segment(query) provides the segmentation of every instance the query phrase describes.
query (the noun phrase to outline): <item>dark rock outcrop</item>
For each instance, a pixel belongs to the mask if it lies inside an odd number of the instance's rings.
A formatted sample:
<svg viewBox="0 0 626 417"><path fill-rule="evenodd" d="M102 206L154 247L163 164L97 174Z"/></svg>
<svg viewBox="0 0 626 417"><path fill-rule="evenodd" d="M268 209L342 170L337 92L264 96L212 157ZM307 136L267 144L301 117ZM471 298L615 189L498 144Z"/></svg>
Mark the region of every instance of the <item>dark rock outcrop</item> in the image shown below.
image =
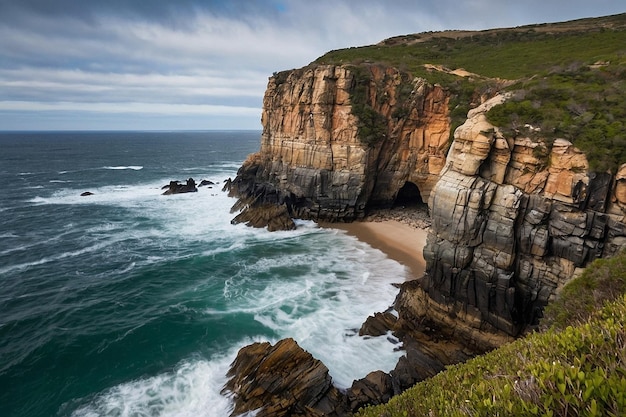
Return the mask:
<svg viewBox="0 0 626 417"><path fill-rule="evenodd" d="M244 223L249 226L259 228L267 227L268 231L291 230L297 228L287 209L284 205L264 204L256 204L252 203L242 209L242 211L230 222L233 224Z"/></svg>
<svg viewBox="0 0 626 417"><path fill-rule="evenodd" d="M354 381L351 387L346 394L349 409L355 411L362 407L369 405L374 405L383 404L389 401L394 394L392 379L390 375L382 371L375 371L368 374L365 378Z"/></svg>
<svg viewBox="0 0 626 417"><path fill-rule="evenodd" d="M397 317L390 312L379 313L381 312L376 312L373 316L369 316L363 324L359 331L359 336L381 336L387 334L387 332L394 329L397 322Z"/></svg>
<svg viewBox="0 0 626 417"><path fill-rule="evenodd" d="M212 181L208 180L203 180L199 183L198 187L207 186L215 185L216 184Z"/></svg>
<svg viewBox="0 0 626 417"><path fill-rule="evenodd" d="M161 188L167 190L162 194L165 195L178 194L182 193L197 192L198 190L195 182L193 178L189 178L184 185L177 181L170 181L169 185L163 187Z"/></svg>
<svg viewBox="0 0 626 417"><path fill-rule="evenodd" d="M272 346L268 343L255 343L240 350L228 374L229 378L223 392L232 394L235 406L233 416L258 409L256 417L307 416L342 416L347 414L345 398L341 392L332 385L332 380L325 365L304 350L292 339L284 339Z"/></svg>
<svg viewBox="0 0 626 417"><path fill-rule="evenodd" d="M80 196L90 196L95 194L92 192L87 191L82 193L81 192Z"/></svg>

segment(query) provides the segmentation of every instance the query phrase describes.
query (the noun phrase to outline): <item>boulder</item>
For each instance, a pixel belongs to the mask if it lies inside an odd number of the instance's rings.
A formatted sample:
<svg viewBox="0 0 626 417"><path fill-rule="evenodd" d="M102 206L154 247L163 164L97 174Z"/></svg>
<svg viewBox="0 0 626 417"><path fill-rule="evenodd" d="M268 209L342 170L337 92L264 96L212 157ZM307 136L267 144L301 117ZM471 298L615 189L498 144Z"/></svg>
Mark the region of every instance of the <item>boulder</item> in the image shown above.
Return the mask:
<svg viewBox="0 0 626 417"><path fill-rule="evenodd" d="M269 343L255 343L245 347L240 350L228 373L229 378L222 393L232 395L235 404L232 416L254 411L257 417L317 416L343 416L347 414L345 398L332 384L332 380L325 365L300 347L292 338L281 340L273 346Z"/></svg>
<svg viewBox="0 0 626 417"><path fill-rule="evenodd" d="M397 319L391 312L383 312L385 313L376 312L373 316L369 316L363 324L359 331L359 336L381 336L387 334L387 332L393 329Z"/></svg>
<svg viewBox="0 0 626 417"><path fill-rule="evenodd" d="M383 404L389 401L394 394L392 380L390 375L382 371L375 371L368 374L365 378L354 381L351 387L346 394L349 408L353 413L360 408L369 405L374 405Z"/></svg>

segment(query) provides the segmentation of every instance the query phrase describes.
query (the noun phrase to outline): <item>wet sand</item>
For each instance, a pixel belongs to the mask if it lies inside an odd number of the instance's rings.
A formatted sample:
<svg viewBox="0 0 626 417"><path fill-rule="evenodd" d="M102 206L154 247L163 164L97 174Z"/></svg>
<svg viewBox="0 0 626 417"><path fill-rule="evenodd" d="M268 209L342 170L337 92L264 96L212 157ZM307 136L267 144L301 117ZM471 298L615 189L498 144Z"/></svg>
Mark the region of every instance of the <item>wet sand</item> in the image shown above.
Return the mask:
<svg viewBox="0 0 626 417"><path fill-rule="evenodd" d="M416 279L423 275L425 268L425 262L423 256L423 251L426 241L428 230L414 227L396 220L385 220L381 221L365 221L349 223L333 224L327 224L323 227L330 227L342 230L373 247L382 251L390 258L395 260L406 266L410 269L411 275L410 279Z"/></svg>

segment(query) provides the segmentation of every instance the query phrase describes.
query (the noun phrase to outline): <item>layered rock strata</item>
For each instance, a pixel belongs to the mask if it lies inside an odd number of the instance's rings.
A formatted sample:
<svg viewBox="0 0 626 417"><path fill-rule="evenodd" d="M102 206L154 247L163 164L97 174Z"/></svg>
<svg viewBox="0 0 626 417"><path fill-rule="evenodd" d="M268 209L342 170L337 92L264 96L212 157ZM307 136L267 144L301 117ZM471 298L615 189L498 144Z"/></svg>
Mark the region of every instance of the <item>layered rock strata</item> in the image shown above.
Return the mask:
<svg viewBox="0 0 626 417"><path fill-rule="evenodd" d="M409 341L405 347L406 353L392 372L375 371L358 380L354 381L351 387L343 391L338 390L332 383L332 379L325 365L303 349L291 338L281 340L274 345L267 342L248 345L240 350L228 373L229 378L222 392L231 397L234 404L232 416L253 413L256 417L319 416L337 417L349 415L364 406L386 403L392 396L400 393L417 382L431 376L444 369L446 363L458 362L470 357L460 352L458 345L451 348L447 343L438 344L424 334L418 339Z"/></svg>
<svg viewBox="0 0 626 417"><path fill-rule="evenodd" d="M293 217L327 221L350 221L364 217L368 207L392 205L405 185L412 183L423 201L427 200L443 166L449 138L448 97L444 89L413 78L393 68L374 66L314 66L277 74L270 78L263 102L261 149L246 160L231 185L231 195L248 199L246 210L268 204L284 205Z"/></svg>
<svg viewBox="0 0 626 417"><path fill-rule="evenodd" d="M625 206L620 173L626 172L623 167L615 178L608 173L593 174L588 172L588 164L584 154L567 141L558 139L550 146L535 133L531 139L532 126L515 138L508 138L488 122L485 115L489 108L502 102L507 97L498 96L469 112L467 122L456 130L446 165L429 199L432 224L424 251L427 274L420 281L420 287L401 292L400 303L416 317L426 317L452 330L455 337L470 341L483 349L497 346L508 337L516 336L528 326L536 324L545 305L554 298L559 289L589 262L599 257L613 256L626 242Z"/></svg>
<svg viewBox="0 0 626 417"><path fill-rule="evenodd" d="M239 197L240 220L264 227L277 212L282 219L269 228L292 227L287 217L331 221L348 221L363 218L370 208L392 206L411 185L429 206L431 225L424 253L427 273L421 279L403 284L395 304L399 318L384 314L373 317L361 333L385 337L390 329L402 341L406 353L392 372L372 374L357 383L340 401L346 409L382 401L451 364L493 348L517 336L537 323L545 305L557 295L559 289L593 259L613 255L626 245L626 164L616 173L590 173L585 155L569 142L561 139L549 143L531 125L509 138L487 121L486 111L508 99L503 95L492 98L468 113L467 121L454 132L454 140L447 154L449 131L449 96L444 88L411 78L393 68L366 66L317 66L276 74L270 79L264 101L261 151L248 157L229 187L232 195ZM233 392L242 392L238 382L230 387Z"/></svg>
<svg viewBox="0 0 626 417"><path fill-rule="evenodd" d="M284 339L272 346L269 342L252 344L241 349L228 375L230 378L223 390L234 398L233 416L255 411L257 417L306 416L339 416L347 414L345 398L331 383L331 378L325 365L298 346L294 339Z"/></svg>

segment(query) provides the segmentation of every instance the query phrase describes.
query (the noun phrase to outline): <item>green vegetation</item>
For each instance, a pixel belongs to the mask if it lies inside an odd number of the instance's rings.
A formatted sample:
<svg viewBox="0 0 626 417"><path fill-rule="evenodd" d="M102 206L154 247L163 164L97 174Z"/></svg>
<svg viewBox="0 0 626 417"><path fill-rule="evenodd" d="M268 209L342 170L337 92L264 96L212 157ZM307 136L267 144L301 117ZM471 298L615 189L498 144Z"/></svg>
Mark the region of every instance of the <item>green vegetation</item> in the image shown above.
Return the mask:
<svg viewBox="0 0 626 417"><path fill-rule="evenodd" d="M367 98L372 78L368 68L360 66L355 66L350 69L354 73L355 85L352 94L352 112L359 120L357 127L357 134L362 144L368 147L373 147L386 136L386 123L385 118L374 109L369 103Z"/></svg>
<svg viewBox="0 0 626 417"><path fill-rule="evenodd" d="M516 29L466 33L457 35L443 33L424 34L424 39L414 43L406 42L389 45L382 44L332 51L317 59L315 63L328 64L357 64L366 62L387 64L436 82L445 81L447 77L439 80L431 72L424 68L424 64L435 64L454 69L461 68L484 77L514 80L530 77L554 67L565 66L573 62L594 63L598 61L607 61L623 60L626 46L626 14L616 18L622 22L615 29L601 30L592 26L573 31L545 31L539 26Z"/></svg>
<svg viewBox="0 0 626 417"><path fill-rule="evenodd" d="M598 260L591 264L583 275L565 287L560 300L554 303L554 326L542 333L535 333L465 363L449 367L443 372L428 380L421 382L386 404L361 410L357 415L364 417L457 416L620 416L626 413L626 297L626 253L610 259Z"/></svg>
<svg viewBox="0 0 626 417"><path fill-rule="evenodd" d="M501 106L497 106L489 111L488 118L494 125L501 126L508 135L513 137L520 134L540 137L550 142L556 138L564 138L573 143L585 153L590 163L590 170L597 172L616 171L619 165L626 161L626 101L623 96L626 91L626 64L608 64L594 67L580 64L573 64L564 69L558 68L543 76L519 83L514 87L519 89L515 98ZM523 127L528 124L532 125L534 130L529 131Z"/></svg>
<svg viewBox="0 0 626 417"><path fill-rule="evenodd" d="M480 103L482 99L504 89L517 92L515 100L491 111L488 116L493 123L513 135L534 133L522 129L527 124L540 129L533 131L549 145L557 137L568 139L587 154L591 170L596 172L615 171L618 165L626 161L626 22L626 14L604 18L589 19L558 24L528 26L514 29L502 29L479 32L445 32L410 35L394 38L377 45L332 51L316 60L317 64L385 64L443 86L451 93L450 108L452 131L465 120L466 112ZM378 119L365 108L360 108L356 110L366 118L364 132L368 138L375 134ZM451 69L464 69L475 75L460 77L447 72L426 68L425 63ZM365 139L370 146L376 141Z"/></svg>
<svg viewBox="0 0 626 417"><path fill-rule="evenodd" d="M615 300L622 294L626 294L626 252L616 257L605 259L598 259L578 277L567 284L560 293L559 298L547 306L544 312L544 318L541 326L563 329L568 326L580 324L588 320L594 312L602 308L606 302Z"/></svg>

